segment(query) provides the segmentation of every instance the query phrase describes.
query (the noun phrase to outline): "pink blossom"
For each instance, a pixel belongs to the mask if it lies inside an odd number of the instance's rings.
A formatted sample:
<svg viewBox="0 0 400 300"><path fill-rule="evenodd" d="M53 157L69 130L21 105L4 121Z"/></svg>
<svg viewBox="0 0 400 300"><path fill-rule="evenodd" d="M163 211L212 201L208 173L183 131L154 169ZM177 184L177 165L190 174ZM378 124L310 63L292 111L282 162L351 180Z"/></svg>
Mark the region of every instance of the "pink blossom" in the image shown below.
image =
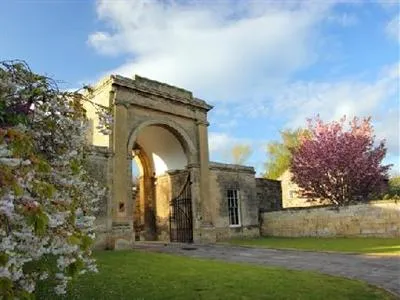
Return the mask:
<svg viewBox="0 0 400 300"><path fill-rule="evenodd" d="M341 205L358 200L367 200L372 194L381 191L388 176L389 165L381 165L386 152L385 142L381 141L378 145L374 145L373 130L370 117L362 120L355 118L346 124L346 118L344 117L338 122L324 123L319 117L314 120L308 120L308 129L311 135L302 141L299 148L291 150L293 157L290 168L293 175L293 179L301 189L301 195L314 200L328 200L337 205Z"/></svg>

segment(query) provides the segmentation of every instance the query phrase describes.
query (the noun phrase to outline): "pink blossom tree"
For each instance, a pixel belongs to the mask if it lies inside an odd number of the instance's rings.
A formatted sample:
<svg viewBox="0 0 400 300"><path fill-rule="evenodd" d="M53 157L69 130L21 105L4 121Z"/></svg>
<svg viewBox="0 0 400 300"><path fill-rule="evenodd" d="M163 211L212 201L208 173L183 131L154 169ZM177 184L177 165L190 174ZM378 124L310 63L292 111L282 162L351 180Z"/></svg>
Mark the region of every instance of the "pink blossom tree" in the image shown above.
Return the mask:
<svg viewBox="0 0 400 300"><path fill-rule="evenodd" d="M381 191L388 176L389 165L382 165L382 161L386 153L385 141L381 141L375 146L371 118L360 119L356 118L348 122L345 116L338 122L325 123L318 117L313 120L308 120L308 127L310 135L302 139L300 147L291 149L293 158L291 162L290 169L293 175L292 180L300 187L302 196L311 200L328 201L336 205L344 205L354 201L366 200L370 195Z"/></svg>

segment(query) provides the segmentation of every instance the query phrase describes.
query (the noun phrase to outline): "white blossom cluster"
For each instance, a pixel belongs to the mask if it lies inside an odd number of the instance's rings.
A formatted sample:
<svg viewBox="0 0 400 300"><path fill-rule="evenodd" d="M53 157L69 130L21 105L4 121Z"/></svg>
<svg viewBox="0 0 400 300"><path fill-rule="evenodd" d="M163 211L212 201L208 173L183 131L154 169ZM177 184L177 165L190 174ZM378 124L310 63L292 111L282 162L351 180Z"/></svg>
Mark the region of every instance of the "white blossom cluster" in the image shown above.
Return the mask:
<svg viewBox="0 0 400 300"><path fill-rule="evenodd" d="M98 116L99 123L97 127L96 125L96 129L98 129L101 134L107 135L111 134L111 124L113 123L113 119L111 114L105 110L100 109L96 111L96 112Z"/></svg>
<svg viewBox="0 0 400 300"><path fill-rule="evenodd" d="M34 293L37 281L48 279L54 267L51 263L55 264L57 270L51 279L56 281L55 291L58 295L66 293L67 284L73 275L97 271L95 262L91 257L90 245L94 237L94 214L97 209L97 201L105 195L105 189L96 183L84 169L85 137L86 131L84 114L71 96L61 94L47 86L44 81L35 86L34 78L26 85L19 79L27 77L25 73L20 76L8 76L4 69L0 69L0 103L7 107L15 107L16 103L27 103L33 99L34 107L28 114L28 122L0 126L0 280L8 284L11 293L16 299L23 293ZM101 125L104 133L109 133L111 118L107 112L101 112ZM21 137L27 139L17 143ZM33 86L36 90L29 90Z"/></svg>

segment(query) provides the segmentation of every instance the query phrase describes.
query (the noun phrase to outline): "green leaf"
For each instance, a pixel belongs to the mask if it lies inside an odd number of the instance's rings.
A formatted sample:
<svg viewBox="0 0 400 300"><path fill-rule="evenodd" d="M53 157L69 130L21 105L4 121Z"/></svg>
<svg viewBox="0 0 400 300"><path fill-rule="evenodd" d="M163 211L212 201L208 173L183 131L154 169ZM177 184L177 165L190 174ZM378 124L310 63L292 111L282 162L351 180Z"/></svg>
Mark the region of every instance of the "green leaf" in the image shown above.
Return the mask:
<svg viewBox="0 0 400 300"><path fill-rule="evenodd" d="M27 219L29 225L33 226L34 228L35 233L40 236L44 235L47 226L49 221L48 217L43 211L39 209L39 210L30 214Z"/></svg>
<svg viewBox="0 0 400 300"><path fill-rule="evenodd" d="M81 168L81 164L80 164L79 160L76 159L72 159L70 162L70 167L73 174L76 175L80 172Z"/></svg>
<svg viewBox="0 0 400 300"><path fill-rule="evenodd" d="M54 193L55 193L56 189L52 184L46 182L40 181L39 182L35 182L33 186L33 191L42 198L48 199L53 197Z"/></svg>
<svg viewBox="0 0 400 300"><path fill-rule="evenodd" d="M42 173L47 173L51 171L51 168L49 164L45 161L44 160L40 160L38 163L37 170Z"/></svg>
<svg viewBox="0 0 400 300"><path fill-rule="evenodd" d="M22 132L18 132L12 137L14 137L10 144L10 147L14 157L28 157L31 153L32 155L33 148L33 144L31 138L25 134L21 133ZM21 123L23 122L18 122Z"/></svg>
<svg viewBox="0 0 400 300"><path fill-rule="evenodd" d="M79 236L78 238L78 236L74 234L75 235L71 235L68 239L68 242L71 244L75 245L79 245L81 244L81 240Z"/></svg>
<svg viewBox="0 0 400 300"><path fill-rule="evenodd" d="M22 196L24 194L24 190L23 189L19 184L15 182L13 185L12 189L13 189L14 194L18 197Z"/></svg>
<svg viewBox="0 0 400 300"><path fill-rule="evenodd" d="M2 252L1 254L0 252L0 266L5 266L8 261L8 255L6 253Z"/></svg>
<svg viewBox="0 0 400 300"><path fill-rule="evenodd" d="M9 279L5 277L0 277L0 299L8 300L14 298L13 289L13 282Z"/></svg>
<svg viewBox="0 0 400 300"><path fill-rule="evenodd" d="M93 243L93 239L86 235L85 234L82 238L81 249L85 251L89 249Z"/></svg>
<svg viewBox="0 0 400 300"><path fill-rule="evenodd" d="M35 299L35 295L27 292L28 291L21 291L17 293L17 297L15 297L21 300L33 300Z"/></svg>
<svg viewBox="0 0 400 300"><path fill-rule="evenodd" d="M66 270L68 275L71 276L71 277L76 275L84 266L84 264L82 260L78 259L76 261L68 266Z"/></svg>

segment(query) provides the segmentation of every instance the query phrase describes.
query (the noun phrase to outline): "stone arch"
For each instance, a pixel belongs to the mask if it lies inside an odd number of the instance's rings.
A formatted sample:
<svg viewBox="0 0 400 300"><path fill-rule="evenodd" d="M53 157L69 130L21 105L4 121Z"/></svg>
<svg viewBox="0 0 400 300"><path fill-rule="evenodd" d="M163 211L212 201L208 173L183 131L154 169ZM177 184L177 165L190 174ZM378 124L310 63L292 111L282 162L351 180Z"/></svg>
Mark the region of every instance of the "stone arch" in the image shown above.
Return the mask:
<svg viewBox="0 0 400 300"><path fill-rule="evenodd" d="M113 114L112 135L104 137L96 128L100 120L93 109L88 110L88 117L94 121L93 130L88 137L94 145L107 147L110 154L104 161L105 176L110 190L107 206L106 227L110 245L121 248L131 245L133 236L134 208L132 173L133 154L138 155L137 159L141 165L147 189L155 191L155 198L150 191L143 201L154 206L154 198L160 199L160 188L163 184L172 186L171 193L166 190L164 199L171 200L180 190L182 176L190 179L190 194L193 206L193 231L195 240L208 239L208 233L203 234L202 225L207 231L212 222L209 206L212 200L209 196L209 166L207 114L212 107L204 101L193 96L192 92L163 83L137 76L130 78L117 75L112 75L95 86L93 93L87 94L93 102L110 108ZM162 218L163 207L156 201L156 216ZM161 240L169 240L163 237L157 233Z"/></svg>
<svg viewBox="0 0 400 300"><path fill-rule="evenodd" d="M127 145L127 151L128 157L131 152L141 130L149 126L159 126L164 128L171 132L177 139L181 145L185 154L187 158L188 164L195 163L194 159L195 157L195 153L197 153L196 148L192 140L183 128L175 122L168 120L153 119L153 120L144 121L130 130Z"/></svg>
<svg viewBox="0 0 400 300"><path fill-rule="evenodd" d="M153 174L154 166L151 160L143 149L140 144L135 143L134 145L135 149L140 150L136 153L132 153L133 158L134 158L136 164L140 166L141 170L141 176L152 176ZM133 150L131 149L131 151L135 151Z"/></svg>
<svg viewBox="0 0 400 300"><path fill-rule="evenodd" d="M197 154L197 150L187 132L179 125L175 121L155 118L149 120L143 121L138 124L134 124L129 132L127 144L126 145L129 155L131 155L133 149L138 149L138 157L141 163L145 163L146 171L140 183L141 188L140 195L135 199L141 204L134 204L135 210L134 224L135 228L135 239L154 240L160 239L164 240L169 238L170 228L169 223L170 201L172 196L176 194L178 189L181 189L179 182L182 176L187 177L186 172L181 172L190 164L196 162ZM165 173L158 173L156 164L151 156L151 151L147 153L148 148L146 149L145 144L141 144L141 134L147 135L146 129L153 126L160 127L173 137L180 148L181 154L185 156L185 164L179 169L170 169ZM131 168L129 173L131 174Z"/></svg>

